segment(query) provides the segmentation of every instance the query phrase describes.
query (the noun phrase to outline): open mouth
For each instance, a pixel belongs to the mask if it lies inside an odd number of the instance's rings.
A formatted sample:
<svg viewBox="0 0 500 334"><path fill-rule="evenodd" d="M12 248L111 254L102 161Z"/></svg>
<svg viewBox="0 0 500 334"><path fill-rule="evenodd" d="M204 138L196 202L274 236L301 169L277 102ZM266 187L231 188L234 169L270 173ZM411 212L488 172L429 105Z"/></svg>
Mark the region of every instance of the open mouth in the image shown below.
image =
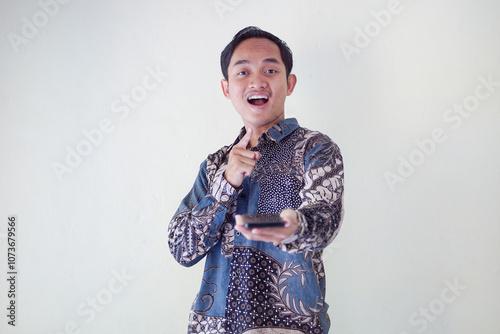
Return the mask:
<svg viewBox="0 0 500 334"><path fill-rule="evenodd" d="M265 95L252 95L248 97L247 100L250 104L257 106L261 106L267 103L269 99L269 97Z"/></svg>

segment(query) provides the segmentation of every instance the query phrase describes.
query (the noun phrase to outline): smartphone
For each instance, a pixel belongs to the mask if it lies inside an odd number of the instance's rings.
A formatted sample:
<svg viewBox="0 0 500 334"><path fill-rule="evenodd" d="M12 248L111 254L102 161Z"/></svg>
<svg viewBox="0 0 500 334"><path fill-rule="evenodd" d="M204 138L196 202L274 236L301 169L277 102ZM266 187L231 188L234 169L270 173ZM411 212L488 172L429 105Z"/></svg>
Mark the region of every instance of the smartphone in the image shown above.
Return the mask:
<svg viewBox="0 0 500 334"><path fill-rule="evenodd" d="M256 228L277 227L281 227L285 226L285 221L277 214L243 214L242 216L245 228L250 229Z"/></svg>

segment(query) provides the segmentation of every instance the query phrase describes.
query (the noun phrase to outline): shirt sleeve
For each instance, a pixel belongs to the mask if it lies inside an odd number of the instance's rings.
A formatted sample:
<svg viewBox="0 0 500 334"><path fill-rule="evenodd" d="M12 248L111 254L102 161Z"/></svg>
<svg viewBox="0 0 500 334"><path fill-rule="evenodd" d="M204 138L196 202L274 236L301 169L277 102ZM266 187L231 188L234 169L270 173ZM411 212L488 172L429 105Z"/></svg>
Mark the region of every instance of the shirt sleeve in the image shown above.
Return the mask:
<svg viewBox="0 0 500 334"><path fill-rule="evenodd" d="M295 233L281 242L279 246L281 250L293 253L308 251L319 251L327 247L333 240L338 233L343 217L343 161L340 150L337 145L326 136L320 134L309 139L304 157L304 176L303 187L300 192L302 203L296 211L298 220L298 227Z"/></svg>
<svg viewBox="0 0 500 334"><path fill-rule="evenodd" d="M221 238L221 230L228 210L238 193L223 177L225 166L220 163L223 153L212 155L201 164L199 172L192 189L182 201L171 221L168 230L168 241L170 250L177 262L184 266L192 266L202 259L207 253Z"/></svg>

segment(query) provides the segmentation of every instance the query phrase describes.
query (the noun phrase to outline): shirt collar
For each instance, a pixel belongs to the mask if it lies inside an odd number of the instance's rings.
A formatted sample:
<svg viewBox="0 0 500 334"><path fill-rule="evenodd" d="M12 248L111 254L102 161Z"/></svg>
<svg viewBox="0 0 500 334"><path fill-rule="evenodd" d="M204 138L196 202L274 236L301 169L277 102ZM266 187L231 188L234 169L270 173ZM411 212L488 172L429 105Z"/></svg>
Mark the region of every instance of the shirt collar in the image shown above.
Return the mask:
<svg viewBox="0 0 500 334"><path fill-rule="evenodd" d="M264 137L268 139L279 143L282 139L286 137L299 127L298 122L296 118L287 118L278 123L274 125L264 133L263 133L259 139L259 141ZM240 133L235 143L239 141L247 132L244 126L240 131Z"/></svg>

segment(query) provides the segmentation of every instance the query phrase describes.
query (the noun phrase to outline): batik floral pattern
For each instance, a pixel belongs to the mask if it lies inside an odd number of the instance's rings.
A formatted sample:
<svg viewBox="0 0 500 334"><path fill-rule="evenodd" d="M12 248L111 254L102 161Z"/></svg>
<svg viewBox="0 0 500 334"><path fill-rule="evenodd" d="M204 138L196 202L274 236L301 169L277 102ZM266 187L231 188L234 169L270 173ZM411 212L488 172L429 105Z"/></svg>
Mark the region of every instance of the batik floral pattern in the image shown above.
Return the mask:
<svg viewBox="0 0 500 334"><path fill-rule="evenodd" d="M322 258L322 250L329 245L338 233L343 217L343 163L339 148L326 135L299 127L295 119L287 119L274 126L260 137L257 146L251 149L261 153L253 172L240 188L234 189L224 178L229 152L233 146L227 146L209 156L202 164L193 188L184 199L169 226L169 247L176 260L183 265L190 266L208 256L201 289L190 315L189 324L189 333L293 333L325 333L329 325L325 295L325 273ZM250 242L242 236L236 236L234 228L234 213L245 212L249 207L253 212L247 213L279 213L286 208L292 208L297 212L298 227L295 233L276 246L264 243ZM245 134L244 129L238 138Z"/></svg>

